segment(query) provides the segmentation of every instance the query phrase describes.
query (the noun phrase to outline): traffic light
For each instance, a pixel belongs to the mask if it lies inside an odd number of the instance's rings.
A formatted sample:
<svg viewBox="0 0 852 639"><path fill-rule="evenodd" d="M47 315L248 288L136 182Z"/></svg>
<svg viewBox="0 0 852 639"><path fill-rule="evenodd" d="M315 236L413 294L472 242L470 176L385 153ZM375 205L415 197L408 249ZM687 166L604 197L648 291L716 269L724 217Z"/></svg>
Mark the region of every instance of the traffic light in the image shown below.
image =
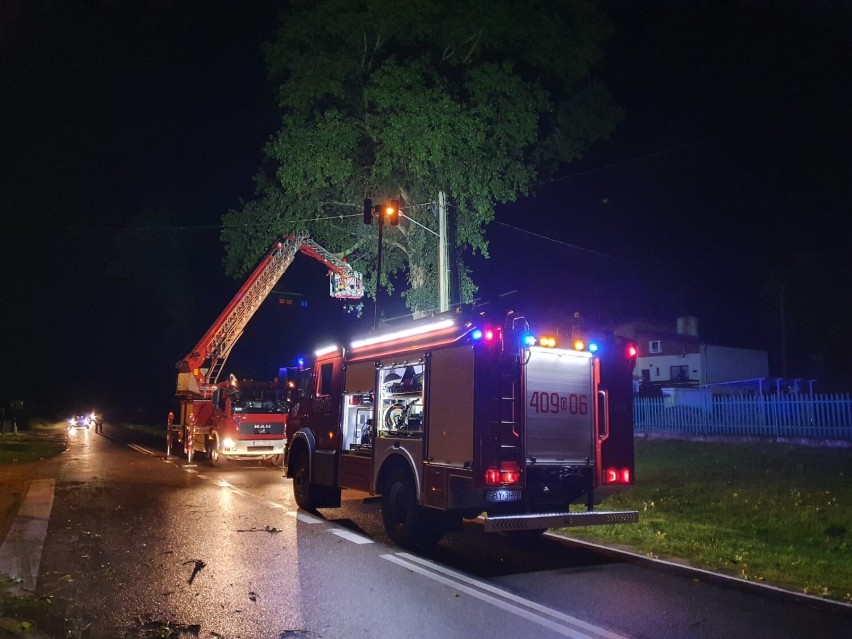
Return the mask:
<svg viewBox="0 0 852 639"><path fill-rule="evenodd" d="M399 217L400 213L399 208L399 200L391 200L386 203L384 208L385 218L390 225L395 226L399 224Z"/></svg>
<svg viewBox="0 0 852 639"><path fill-rule="evenodd" d="M370 225L372 224L373 212L373 207L371 199L365 199L363 207L363 220L365 224Z"/></svg>

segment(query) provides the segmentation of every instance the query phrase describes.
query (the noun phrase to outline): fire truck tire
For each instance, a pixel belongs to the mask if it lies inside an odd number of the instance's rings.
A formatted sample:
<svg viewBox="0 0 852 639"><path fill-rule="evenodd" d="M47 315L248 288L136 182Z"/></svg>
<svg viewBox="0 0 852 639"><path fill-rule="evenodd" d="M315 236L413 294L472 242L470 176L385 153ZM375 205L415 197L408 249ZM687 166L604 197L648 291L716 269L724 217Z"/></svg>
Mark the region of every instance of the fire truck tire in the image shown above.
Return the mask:
<svg viewBox="0 0 852 639"><path fill-rule="evenodd" d="M383 497L382 513L384 525L387 533L396 544L403 548L424 547L432 546L440 540L447 529L445 513L429 511L418 506L416 502L416 489L412 475L407 469L398 468L391 471Z"/></svg>
<svg viewBox="0 0 852 639"><path fill-rule="evenodd" d="M207 441L205 454L211 466L216 467L221 467L227 462L227 457L219 452L218 439L212 437Z"/></svg>
<svg viewBox="0 0 852 639"><path fill-rule="evenodd" d="M315 493L317 488L310 481L310 472L307 454L303 452L291 459L294 497L298 506L304 510L311 511L315 510Z"/></svg>
<svg viewBox="0 0 852 639"><path fill-rule="evenodd" d="M383 522L387 533L396 544L404 548L410 548L416 545L417 519L417 506L414 481L409 471L400 467L392 471L388 479L386 489L383 494L382 507Z"/></svg>

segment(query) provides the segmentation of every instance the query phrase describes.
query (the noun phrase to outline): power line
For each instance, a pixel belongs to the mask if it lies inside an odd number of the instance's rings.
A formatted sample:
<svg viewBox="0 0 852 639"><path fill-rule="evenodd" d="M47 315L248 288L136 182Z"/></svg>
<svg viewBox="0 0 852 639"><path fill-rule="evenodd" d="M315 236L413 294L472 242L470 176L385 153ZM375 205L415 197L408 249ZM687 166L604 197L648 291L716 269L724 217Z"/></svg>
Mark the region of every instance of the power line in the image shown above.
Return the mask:
<svg viewBox="0 0 852 639"><path fill-rule="evenodd" d="M279 222L260 222L229 224L205 225L170 225L146 226L65 226L64 231L188 231L221 230L227 228L234 228L272 226L276 226ZM298 220L302 222L314 222L328 220L336 220L346 218L361 217L360 213L350 215L337 215Z"/></svg>
<svg viewBox="0 0 852 639"><path fill-rule="evenodd" d="M629 261L624 258L605 253L573 244L560 240L537 233L495 220L494 223L522 233L580 251L620 261Z"/></svg>
<svg viewBox="0 0 852 639"><path fill-rule="evenodd" d="M537 183L532 186L542 186L599 172L671 153L686 147L696 146L710 140L710 138L700 140L687 142L677 145L654 151L634 157L614 162L563 176L557 177Z"/></svg>

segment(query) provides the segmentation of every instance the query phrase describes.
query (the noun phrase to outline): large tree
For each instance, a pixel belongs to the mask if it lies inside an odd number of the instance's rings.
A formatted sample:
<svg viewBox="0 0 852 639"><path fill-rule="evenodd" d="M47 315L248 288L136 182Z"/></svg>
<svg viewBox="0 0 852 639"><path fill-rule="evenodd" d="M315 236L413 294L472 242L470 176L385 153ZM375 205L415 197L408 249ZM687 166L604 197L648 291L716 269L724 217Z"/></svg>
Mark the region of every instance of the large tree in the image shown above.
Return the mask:
<svg viewBox="0 0 852 639"><path fill-rule="evenodd" d="M410 309L423 311L437 307L437 239L435 206L440 193L447 197L457 281L456 299L469 302L476 289L462 258L473 251L488 256L483 227L493 220L495 205L529 194L530 187L563 165L580 157L593 142L609 135L621 117L604 86L590 76L611 28L593 4L580 0L467 0L463 2L432 0L297 0L283 13L276 40L267 47L267 61L282 113L281 127L266 144L264 165L257 177L257 197L223 216L227 272L237 276L252 267L277 234L295 231L309 232L318 242L347 259L368 276L368 291L375 293L376 226L363 225L363 200L401 199L403 217L400 226L385 227L382 285L392 291L396 275L408 275L403 294Z"/></svg>

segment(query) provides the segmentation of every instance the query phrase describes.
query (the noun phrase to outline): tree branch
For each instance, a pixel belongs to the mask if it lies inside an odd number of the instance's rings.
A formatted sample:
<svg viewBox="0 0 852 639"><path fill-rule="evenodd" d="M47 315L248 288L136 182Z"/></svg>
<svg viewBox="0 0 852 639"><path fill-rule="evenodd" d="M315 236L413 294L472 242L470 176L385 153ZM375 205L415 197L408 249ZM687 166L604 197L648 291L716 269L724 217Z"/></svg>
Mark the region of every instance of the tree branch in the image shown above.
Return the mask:
<svg viewBox="0 0 852 639"><path fill-rule="evenodd" d="M453 44L448 44L445 48L442 53L442 61L450 60L454 54L455 50Z"/></svg>
<svg viewBox="0 0 852 639"><path fill-rule="evenodd" d="M362 247L366 242L368 238L362 238L357 241L352 245L348 248L342 250L337 256L341 258L347 257L351 255Z"/></svg>
<svg viewBox="0 0 852 639"><path fill-rule="evenodd" d="M479 30L464 42L461 44L471 43L469 50L463 61L465 63L469 62L478 44L479 39L483 31Z"/></svg>
<svg viewBox="0 0 852 639"><path fill-rule="evenodd" d="M374 59L376 54L381 46L383 42L381 35L377 33L375 45L372 52L370 56L369 61L365 69L368 71L372 69ZM366 34L365 37L366 40Z"/></svg>

